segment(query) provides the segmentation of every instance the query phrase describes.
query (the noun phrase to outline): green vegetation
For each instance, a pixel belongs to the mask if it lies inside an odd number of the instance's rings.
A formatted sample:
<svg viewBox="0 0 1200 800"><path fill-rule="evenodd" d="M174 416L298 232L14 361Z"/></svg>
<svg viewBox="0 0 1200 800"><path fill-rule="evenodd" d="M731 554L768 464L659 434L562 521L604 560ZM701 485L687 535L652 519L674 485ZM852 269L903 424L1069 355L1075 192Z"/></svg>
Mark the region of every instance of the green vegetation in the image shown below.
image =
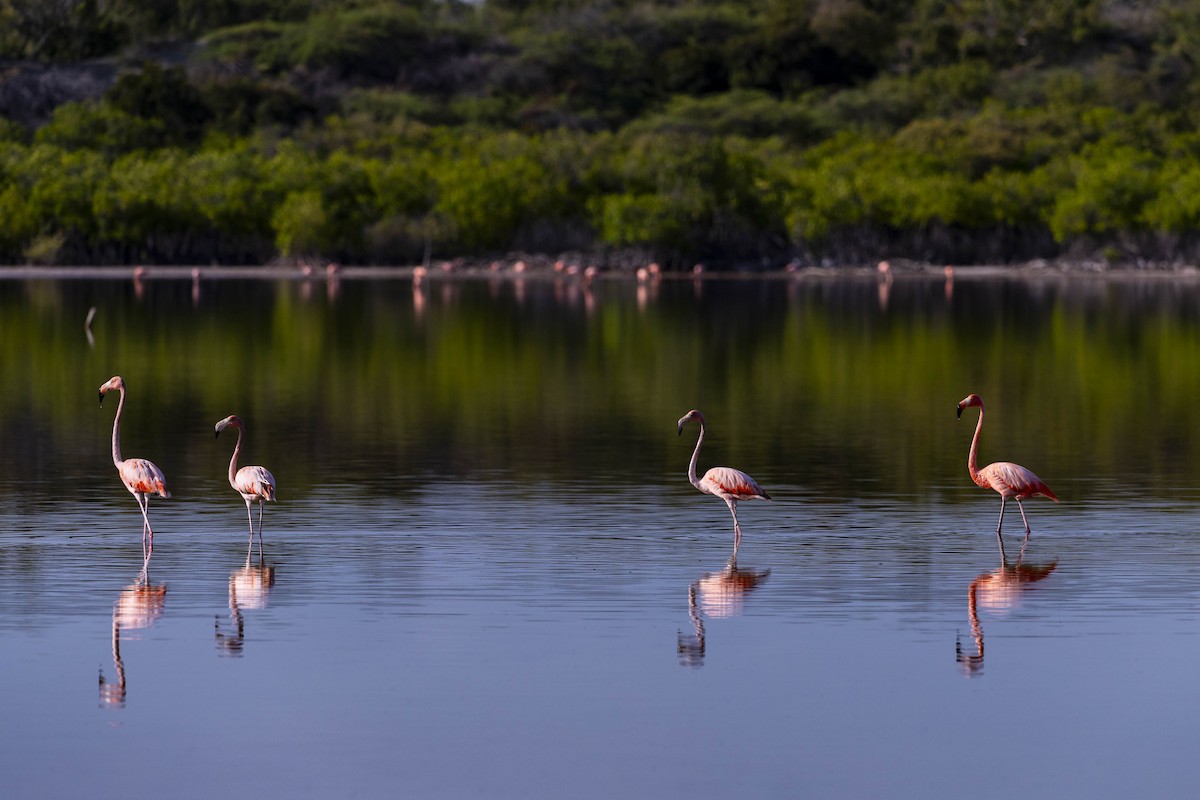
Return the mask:
<svg viewBox="0 0 1200 800"><path fill-rule="evenodd" d="M1169 260L1198 257L1200 146L1195 108L1200 92L1200 0L1170 2L870 0L493 0L469 4L450 0L164 0L160 2L0 0L0 57L62 70L84 59L116 67L103 93L21 94L21 69L0 78L0 263L265 262L275 258L329 258L351 263L412 263L426 258L487 257L515 250L638 250L673 265L807 259L861 260L882 256L970 262L1068 256Z"/></svg>

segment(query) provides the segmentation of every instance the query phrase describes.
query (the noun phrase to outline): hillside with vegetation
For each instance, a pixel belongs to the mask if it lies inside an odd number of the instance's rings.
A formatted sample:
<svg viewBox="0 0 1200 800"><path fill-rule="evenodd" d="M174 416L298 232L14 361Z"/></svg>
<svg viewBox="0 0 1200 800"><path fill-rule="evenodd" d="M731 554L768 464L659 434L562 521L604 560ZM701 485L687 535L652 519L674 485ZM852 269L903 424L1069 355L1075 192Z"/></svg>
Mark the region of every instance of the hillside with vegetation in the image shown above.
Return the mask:
<svg viewBox="0 0 1200 800"><path fill-rule="evenodd" d="M698 260L729 266L860 262L881 257L977 264L1074 257L1126 263L1190 261L1200 256L1200 0L1121 2L1093 0L480 0L471 4L446 0L0 0L0 263L249 263L331 258L345 263L412 264L435 258L494 258L511 252L637 254L682 267Z"/></svg>

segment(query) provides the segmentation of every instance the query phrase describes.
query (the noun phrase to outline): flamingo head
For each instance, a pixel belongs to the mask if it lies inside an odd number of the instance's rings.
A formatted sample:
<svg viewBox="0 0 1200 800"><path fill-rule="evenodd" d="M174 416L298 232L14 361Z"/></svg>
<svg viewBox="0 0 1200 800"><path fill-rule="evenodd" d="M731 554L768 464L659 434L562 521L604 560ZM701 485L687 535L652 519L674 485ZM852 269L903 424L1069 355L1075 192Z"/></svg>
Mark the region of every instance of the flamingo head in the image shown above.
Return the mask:
<svg viewBox="0 0 1200 800"><path fill-rule="evenodd" d="M244 424L240 417L236 415L231 415L216 423L214 438L219 437L219 434L226 428L231 426L244 431Z"/></svg>
<svg viewBox="0 0 1200 800"><path fill-rule="evenodd" d="M111 390L125 391L125 385L122 377L118 375L111 378L99 388L99 401L102 406L103 400L106 393Z"/></svg>
<svg viewBox="0 0 1200 800"><path fill-rule="evenodd" d="M702 426L704 422L703 414L698 410L693 409L680 419L678 421L678 432L681 436L684 425L695 420L699 420Z"/></svg>
<svg viewBox="0 0 1200 800"><path fill-rule="evenodd" d="M975 406L979 407L982 409L984 405L982 399L977 395L972 393L957 404L956 409L957 417L960 418L964 408Z"/></svg>

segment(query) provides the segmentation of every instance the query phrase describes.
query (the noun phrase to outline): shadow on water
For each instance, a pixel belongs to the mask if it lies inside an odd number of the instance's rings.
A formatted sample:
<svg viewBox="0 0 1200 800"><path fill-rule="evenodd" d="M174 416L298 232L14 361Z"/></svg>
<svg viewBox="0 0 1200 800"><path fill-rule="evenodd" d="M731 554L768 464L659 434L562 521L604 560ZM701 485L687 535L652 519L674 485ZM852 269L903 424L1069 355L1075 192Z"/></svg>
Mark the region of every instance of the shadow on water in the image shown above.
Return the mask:
<svg viewBox="0 0 1200 800"><path fill-rule="evenodd" d="M998 570L981 573L968 586L968 616L975 645L975 653L965 652L960 637L956 634L956 660L965 675L970 677L982 674L985 654L983 631L978 612L981 607L985 610L1000 615L1008 613L1019 605L1023 594L1033 584L1048 578L1056 569L1059 560L1038 564L1026 564L1024 560L1027 539L1023 542L1015 563L1010 564L1006 556L1002 537L1000 543L1001 564Z"/></svg>
<svg viewBox="0 0 1200 800"><path fill-rule="evenodd" d="M167 587L165 583L155 584L148 578L148 561L134 582L122 589L113 607L112 620L111 646L116 674L116 683L105 679L102 669L99 676L99 697L101 707L120 708L125 707L127 692L127 675L120 648L122 633L143 630L153 626L164 612Z"/></svg>
<svg viewBox="0 0 1200 800"><path fill-rule="evenodd" d="M245 565L231 572L228 583L228 602L230 617L233 627L233 632L223 632L219 616L214 619L214 637L218 654L236 657L241 656L244 648L245 632L243 610L256 610L264 608L275 582L275 568L268 565L260 558L258 565L252 565L249 554Z"/></svg>
<svg viewBox="0 0 1200 800"><path fill-rule="evenodd" d="M735 554L721 571L703 574L689 585L688 594L689 613L694 632L690 635L680 631L677 636L677 647L681 666L703 667L706 650L705 618L716 619L733 617L741 614L746 596L769 576L771 570L739 569Z"/></svg>

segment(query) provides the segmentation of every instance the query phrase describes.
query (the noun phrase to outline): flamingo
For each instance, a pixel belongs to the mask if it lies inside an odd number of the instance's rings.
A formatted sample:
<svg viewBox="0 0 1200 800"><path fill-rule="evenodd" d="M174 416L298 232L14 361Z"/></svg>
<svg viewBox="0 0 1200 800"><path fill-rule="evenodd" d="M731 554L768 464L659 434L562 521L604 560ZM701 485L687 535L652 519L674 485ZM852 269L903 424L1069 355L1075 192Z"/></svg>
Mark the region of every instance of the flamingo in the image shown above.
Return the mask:
<svg viewBox="0 0 1200 800"><path fill-rule="evenodd" d="M734 554L736 555L741 539L742 534L736 513L736 503L740 500L757 499L772 500L766 491L751 477L745 473L729 467L714 467L708 470L702 478L698 479L696 470L697 460L705 435L705 418L699 410L691 410L678 421L678 432L681 436L684 425L695 420L699 421L700 433L689 464L688 479L699 491L720 497L727 505L734 520Z"/></svg>
<svg viewBox="0 0 1200 800"><path fill-rule="evenodd" d="M166 488L164 475L156 465L148 460L138 458L122 459L120 445L120 420L125 400L126 387L123 378L119 375L113 377L99 388L99 400L102 407L105 394L110 390L119 390L120 398L114 421L112 437L112 457L122 482L133 495L142 513L144 521L143 532L144 557L148 560L153 547L153 531L148 520L148 497L155 494L164 498L170 498L171 494Z"/></svg>
<svg viewBox="0 0 1200 800"><path fill-rule="evenodd" d="M257 499L259 506L259 553L262 557L262 539L261 535L264 501L276 501L276 482L274 476L262 466L247 466L237 469L237 461L241 446L245 423L236 415L231 415L215 424L215 437L219 437L221 431L231 426L238 430L238 436L229 466L228 477L231 487L240 494L246 503L250 532L250 543L252 547L254 536L254 527L251 512L251 503Z"/></svg>
<svg viewBox="0 0 1200 800"><path fill-rule="evenodd" d="M990 488L1001 495L1002 503L997 532L1003 554L1003 543L1001 533L1006 501L1010 498L1015 498L1021 511L1027 540L1031 532L1021 500L1038 495L1046 497L1057 503L1058 499L1051 489L1029 469L1011 462L996 462L979 469L977 465L977 453L984 415L984 402L977 394L970 394L956 405L957 417L961 417L964 408L976 406L981 410L969 453L968 470L973 481L982 488Z"/></svg>

